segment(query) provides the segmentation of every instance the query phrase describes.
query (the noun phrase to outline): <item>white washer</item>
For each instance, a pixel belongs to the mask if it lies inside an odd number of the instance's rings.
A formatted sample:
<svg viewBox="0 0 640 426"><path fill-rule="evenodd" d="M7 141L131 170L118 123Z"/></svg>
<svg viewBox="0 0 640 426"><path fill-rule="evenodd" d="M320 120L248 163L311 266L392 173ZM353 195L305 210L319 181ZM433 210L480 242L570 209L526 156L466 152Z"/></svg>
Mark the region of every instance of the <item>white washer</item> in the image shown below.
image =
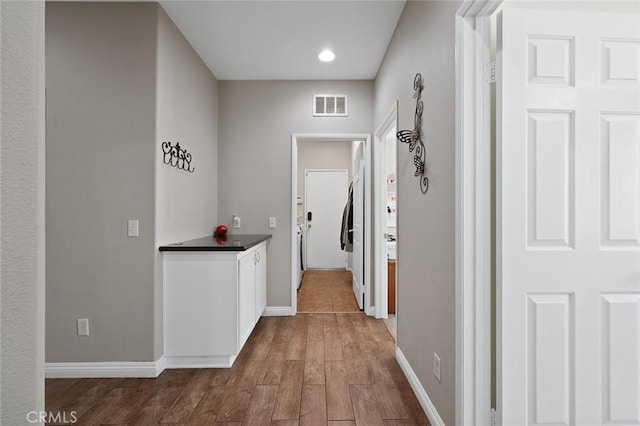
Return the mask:
<svg viewBox="0 0 640 426"><path fill-rule="evenodd" d="M390 260L396 260L397 245L397 241L389 242L388 240L387 245L387 258Z"/></svg>

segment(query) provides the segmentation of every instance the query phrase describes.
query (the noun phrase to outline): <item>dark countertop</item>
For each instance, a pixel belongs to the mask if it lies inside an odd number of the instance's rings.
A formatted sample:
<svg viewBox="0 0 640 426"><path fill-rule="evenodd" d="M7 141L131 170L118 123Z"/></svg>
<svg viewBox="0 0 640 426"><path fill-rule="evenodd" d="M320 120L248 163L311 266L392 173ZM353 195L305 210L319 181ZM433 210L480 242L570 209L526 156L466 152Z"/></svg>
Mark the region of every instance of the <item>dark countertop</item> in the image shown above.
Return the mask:
<svg viewBox="0 0 640 426"><path fill-rule="evenodd" d="M161 252L168 251L188 251L192 252L213 251L244 251L258 244L271 238L271 234L259 234L255 235L245 234L228 234L224 240L223 237L217 238L209 236L168 245L160 246L159 249Z"/></svg>

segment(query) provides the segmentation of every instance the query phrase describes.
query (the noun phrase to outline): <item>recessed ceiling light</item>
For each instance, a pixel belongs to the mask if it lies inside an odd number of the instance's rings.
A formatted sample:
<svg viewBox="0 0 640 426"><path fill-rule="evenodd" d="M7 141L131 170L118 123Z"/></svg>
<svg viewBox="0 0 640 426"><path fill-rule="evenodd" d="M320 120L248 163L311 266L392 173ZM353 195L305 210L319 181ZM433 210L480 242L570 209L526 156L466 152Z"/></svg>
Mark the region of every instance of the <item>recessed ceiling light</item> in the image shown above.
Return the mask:
<svg viewBox="0 0 640 426"><path fill-rule="evenodd" d="M318 56L319 59L324 62L330 62L334 60L335 59L335 55L332 51L328 50L323 50Z"/></svg>

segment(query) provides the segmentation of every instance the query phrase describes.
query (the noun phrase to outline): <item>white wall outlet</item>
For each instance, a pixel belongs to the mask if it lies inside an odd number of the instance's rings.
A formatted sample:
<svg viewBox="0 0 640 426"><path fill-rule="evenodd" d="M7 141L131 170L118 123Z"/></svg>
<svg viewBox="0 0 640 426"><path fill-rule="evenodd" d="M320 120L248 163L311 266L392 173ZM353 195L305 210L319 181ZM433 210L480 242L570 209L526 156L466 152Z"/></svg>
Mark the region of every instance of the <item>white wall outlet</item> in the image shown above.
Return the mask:
<svg viewBox="0 0 640 426"><path fill-rule="evenodd" d="M434 351L433 358L433 371L434 375L438 381L439 382L441 382L441 360L439 356Z"/></svg>
<svg viewBox="0 0 640 426"><path fill-rule="evenodd" d="M277 224L276 217L269 217L269 228L274 229L272 228L276 228Z"/></svg>
<svg viewBox="0 0 640 426"><path fill-rule="evenodd" d="M139 235L139 221L137 220L128 220L127 231L128 238L129 237L138 237Z"/></svg>
<svg viewBox="0 0 640 426"><path fill-rule="evenodd" d="M241 228L241 220L240 216L236 215L233 215L232 218L232 224L233 228L237 229Z"/></svg>
<svg viewBox="0 0 640 426"><path fill-rule="evenodd" d="M77 335L80 336L89 336L89 320L87 319L77 319Z"/></svg>

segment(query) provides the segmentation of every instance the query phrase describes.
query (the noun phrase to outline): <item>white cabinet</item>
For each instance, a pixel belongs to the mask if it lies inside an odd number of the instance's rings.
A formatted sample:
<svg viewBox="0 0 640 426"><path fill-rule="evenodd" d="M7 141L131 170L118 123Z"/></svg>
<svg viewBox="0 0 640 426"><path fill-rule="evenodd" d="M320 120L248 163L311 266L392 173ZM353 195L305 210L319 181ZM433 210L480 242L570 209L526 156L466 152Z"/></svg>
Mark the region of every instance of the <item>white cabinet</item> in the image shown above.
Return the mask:
<svg viewBox="0 0 640 426"><path fill-rule="evenodd" d="M239 337L241 344L244 344L252 331L254 326L262 315L266 307L266 244L260 244L253 254L242 257L238 262L239 268L239 290L240 296L239 311Z"/></svg>
<svg viewBox="0 0 640 426"><path fill-rule="evenodd" d="M213 368L230 367L264 311L266 304L266 241L244 251L210 251L190 252L184 251L164 252L163 262L164 272L164 291L165 357L167 368L181 368L204 367Z"/></svg>
<svg viewBox="0 0 640 426"><path fill-rule="evenodd" d="M257 260L256 261L256 296L255 301L256 321L261 317L265 310L267 301L266 296L266 280L267 274L266 244L261 244L256 251Z"/></svg>
<svg viewBox="0 0 640 426"><path fill-rule="evenodd" d="M249 255L245 256L239 260L238 264L239 274L238 286L239 296L239 339L242 345L246 340L250 334L256 321L256 295L257 291L256 280L256 265L257 251Z"/></svg>

